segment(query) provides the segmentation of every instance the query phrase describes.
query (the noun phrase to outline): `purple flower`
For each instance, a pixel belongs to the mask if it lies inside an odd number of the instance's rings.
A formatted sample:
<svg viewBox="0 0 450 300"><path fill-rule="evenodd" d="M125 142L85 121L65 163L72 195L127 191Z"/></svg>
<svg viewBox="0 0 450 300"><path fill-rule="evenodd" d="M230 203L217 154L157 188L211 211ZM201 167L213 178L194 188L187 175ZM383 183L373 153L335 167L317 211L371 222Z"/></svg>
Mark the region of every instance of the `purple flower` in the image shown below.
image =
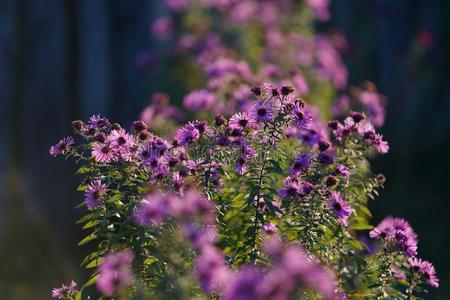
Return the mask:
<svg viewBox="0 0 450 300"><path fill-rule="evenodd" d="M72 280L69 284L62 284L62 288L54 288L51 293L51 297L57 299L71 299L76 296L78 292L76 289L77 284L76 282Z"/></svg>
<svg viewBox="0 0 450 300"><path fill-rule="evenodd" d="M381 154L385 154L388 152L389 148L388 142L384 141L382 135L378 134L375 134L375 136L372 142L372 146Z"/></svg>
<svg viewBox="0 0 450 300"><path fill-rule="evenodd" d="M270 235L274 235L277 231L276 225L272 223L267 223L262 226L262 230L265 234Z"/></svg>
<svg viewBox="0 0 450 300"><path fill-rule="evenodd" d="M131 264L134 257L133 253L129 250L125 250L120 252L110 254L105 257L103 261L99 267L99 275L96 284L99 291L105 295L110 296L114 295L119 291L124 289L132 283L133 279L133 274L131 268Z"/></svg>
<svg viewBox="0 0 450 300"><path fill-rule="evenodd" d="M412 228L408 222L403 219L397 218L387 217L381 221L379 225L369 232L370 238L382 239L389 243L392 243L395 247L395 249L403 253L408 256L415 256L417 253L417 235Z"/></svg>
<svg viewBox="0 0 450 300"><path fill-rule="evenodd" d="M55 157L61 154L64 154L69 148L71 146L75 144L75 141L72 136L71 138L70 136L60 140L58 143L50 148L49 152L51 156Z"/></svg>
<svg viewBox="0 0 450 300"><path fill-rule="evenodd" d="M338 164L336 167L335 172L337 175L341 175L343 177L348 180L350 178L351 172L349 168L342 164Z"/></svg>
<svg viewBox="0 0 450 300"><path fill-rule="evenodd" d="M395 266L391 268L391 272L392 272L395 279L400 280L405 280L407 279L406 275L401 269L401 268Z"/></svg>
<svg viewBox="0 0 450 300"><path fill-rule="evenodd" d="M110 125L110 121L107 118L100 115L95 115L91 116L88 122L88 124L98 129L103 128L101 127L106 127Z"/></svg>
<svg viewBox="0 0 450 300"><path fill-rule="evenodd" d="M319 154L318 157L319 162L323 165L329 165L333 163L334 161L334 156L332 152L328 151L324 151Z"/></svg>
<svg viewBox="0 0 450 300"><path fill-rule="evenodd" d="M224 260L224 255L220 252L213 246L207 246L202 249L201 253L198 257L195 264L195 271L200 282L201 286L205 291L209 292L216 291L222 288L222 285L224 285L229 274Z"/></svg>
<svg viewBox="0 0 450 300"><path fill-rule="evenodd" d="M132 136L126 133L124 129L120 129L118 130L112 130L110 134L106 140L113 150L124 160L129 161L133 158L133 153L131 150L134 145L134 140Z"/></svg>
<svg viewBox="0 0 450 300"><path fill-rule="evenodd" d="M310 115L304 108L303 104L296 102L292 110L292 114L293 120L296 126L302 129L308 129L311 127L312 123L312 119Z"/></svg>
<svg viewBox="0 0 450 300"><path fill-rule="evenodd" d="M410 266L413 271L420 274L425 280L427 284L431 286L436 288L439 287L439 279L436 274L436 271L432 263L428 262L419 258L411 257L407 260Z"/></svg>
<svg viewBox="0 0 450 300"><path fill-rule="evenodd" d="M294 199L299 197L302 196L302 189L297 179L294 179L290 177L287 177L284 182L284 187L279 190L279 194L281 198L286 199Z"/></svg>
<svg viewBox="0 0 450 300"><path fill-rule="evenodd" d="M257 101L253 106L251 111L252 117L252 118L258 122L267 122L273 119L273 114L274 112L272 107L269 102L265 101Z"/></svg>
<svg viewBox="0 0 450 300"><path fill-rule="evenodd" d="M173 27L173 23L171 18L166 16L162 16L164 17L159 17L157 20L156 19L152 25L151 30L154 35L159 38L168 38L172 32Z"/></svg>
<svg viewBox="0 0 450 300"><path fill-rule="evenodd" d="M263 280L263 274L256 269L250 266L248 266L239 270L237 274L233 276L233 278L226 288L223 299L226 300L256 300L261 299L258 290L258 286Z"/></svg>
<svg viewBox="0 0 450 300"><path fill-rule="evenodd" d="M100 206L100 201L106 194L107 189L105 184L102 183L101 180L94 180L94 181L90 183L84 193L86 203L89 208L96 208L96 207Z"/></svg>
<svg viewBox="0 0 450 300"><path fill-rule="evenodd" d="M217 101L215 95L212 93L206 90L195 90L188 94L184 97L183 102L184 107L190 110L195 112L204 111L209 109L214 108L215 105Z"/></svg>
<svg viewBox="0 0 450 300"><path fill-rule="evenodd" d="M137 224L141 226L154 226L159 224L166 218L169 213L169 203L171 195L158 192L149 194L144 198L136 208L134 214L134 218Z"/></svg>
<svg viewBox="0 0 450 300"><path fill-rule="evenodd" d="M255 120L252 115L246 112L239 112L241 113L234 114L230 119L229 124L230 128L243 130L249 128L256 128L256 124Z"/></svg>
<svg viewBox="0 0 450 300"><path fill-rule="evenodd" d="M178 142L178 144L182 146L188 144L192 143L200 138L200 133L198 129L196 128L194 124L190 123L189 123L177 130L176 138Z"/></svg>
<svg viewBox="0 0 450 300"><path fill-rule="evenodd" d="M385 110L381 102L381 96L375 92L364 91L360 93L359 98L362 104L367 112L369 120L377 127L381 127L384 123L385 119Z"/></svg>
<svg viewBox="0 0 450 300"><path fill-rule="evenodd" d="M242 175L246 172L248 168L248 164L247 160L242 157L241 157L236 161L235 170L236 174L241 175Z"/></svg>
<svg viewBox="0 0 450 300"><path fill-rule="evenodd" d="M343 226L347 226L347 220L351 214L351 207L344 199L339 192L331 192L331 194L329 200L329 204L330 208L339 221Z"/></svg>
<svg viewBox="0 0 450 300"><path fill-rule="evenodd" d="M307 153L299 153L289 169L290 174L295 177L304 172L309 168L311 161L311 154Z"/></svg>
<svg viewBox="0 0 450 300"><path fill-rule="evenodd" d="M115 152L113 150L110 144L106 142L107 143L101 143L97 142L93 144L91 154L94 159L98 162L103 163L108 163L112 161L116 160Z"/></svg>

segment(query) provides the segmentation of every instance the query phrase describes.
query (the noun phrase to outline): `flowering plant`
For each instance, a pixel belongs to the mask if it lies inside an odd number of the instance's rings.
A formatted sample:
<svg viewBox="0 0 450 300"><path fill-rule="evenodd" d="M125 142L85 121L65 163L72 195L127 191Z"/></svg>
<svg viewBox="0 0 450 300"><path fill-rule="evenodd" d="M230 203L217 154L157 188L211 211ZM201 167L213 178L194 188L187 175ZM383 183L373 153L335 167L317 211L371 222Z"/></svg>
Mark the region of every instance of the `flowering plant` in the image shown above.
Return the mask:
<svg viewBox="0 0 450 300"><path fill-rule="evenodd" d="M72 157L81 165L77 173L84 177L79 189L86 196L80 206L87 212L78 222L90 233L78 244L94 243L96 249L83 260L82 266L93 271L90 279L77 291L74 282L52 292L53 297L61 299L80 299L89 292L88 287L95 284L102 297L164 299L204 298L235 299L312 299L383 298L412 299L421 293L426 284L437 288L439 282L432 264L417 257L417 235L404 219L388 217L375 228L369 224L371 214L367 205L384 183L383 175L371 175L369 158L376 153L385 154L390 148L363 113L353 112L342 120L324 121L315 107L296 96L294 87L286 85L265 84L251 88L252 100L248 110L227 116L217 115L212 122L200 121L189 122L178 129L172 141L152 134L144 122L137 120L129 131L99 115L91 117L87 123L76 121L72 123L75 133L83 141L76 143L73 137L64 138L50 150L51 155Z"/></svg>

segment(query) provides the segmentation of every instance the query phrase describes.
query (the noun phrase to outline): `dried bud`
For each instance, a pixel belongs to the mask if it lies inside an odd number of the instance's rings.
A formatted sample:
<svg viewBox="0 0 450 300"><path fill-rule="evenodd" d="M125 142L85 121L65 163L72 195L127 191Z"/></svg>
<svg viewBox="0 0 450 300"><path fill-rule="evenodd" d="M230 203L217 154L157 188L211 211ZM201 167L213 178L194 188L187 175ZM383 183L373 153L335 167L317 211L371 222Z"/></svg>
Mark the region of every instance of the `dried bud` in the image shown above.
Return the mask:
<svg viewBox="0 0 450 300"><path fill-rule="evenodd" d="M261 93L261 88L259 87L253 87L249 90L251 90L251 92L257 96L260 96L262 92Z"/></svg>
<svg viewBox="0 0 450 300"><path fill-rule="evenodd" d="M352 118L355 123L358 123L365 119L365 117L362 113L356 112L352 112L351 115Z"/></svg>
<svg viewBox="0 0 450 300"><path fill-rule="evenodd" d="M145 122L138 120L140 121L134 121L133 126L133 127L136 132L140 132L146 130L147 128L147 126Z"/></svg>
<svg viewBox="0 0 450 300"><path fill-rule="evenodd" d="M333 120L328 123L328 127L334 130L336 130L338 127L338 122L337 120Z"/></svg>
<svg viewBox="0 0 450 300"><path fill-rule="evenodd" d="M339 183L339 179L336 177L332 175L331 175L326 178L326 184L329 188L330 187L337 185Z"/></svg>
<svg viewBox="0 0 450 300"><path fill-rule="evenodd" d="M80 120L73 120L71 124L74 130L74 131L78 132L81 131L84 125L84 122Z"/></svg>
<svg viewBox="0 0 450 300"><path fill-rule="evenodd" d="M113 123L112 125L112 129L116 130L120 130L122 128L121 125L117 123Z"/></svg>
<svg viewBox="0 0 450 300"><path fill-rule="evenodd" d="M222 115L218 115L216 116L215 117L215 126L219 127L223 125L224 123L225 125L226 120Z"/></svg>
<svg viewBox="0 0 450 300"><path fill-rule="evenodd" d="M289 86L282 86L281 91L282 94L286 96L290 94L296 90L293 87Z"/></svg>
<svg viewBox="0 0 450 300"><path fill-rule="evenodd" d="M320 141L319 144L319 151L321 152L325 151L330 147L330 143L329 143L325 141Z"/></svg>

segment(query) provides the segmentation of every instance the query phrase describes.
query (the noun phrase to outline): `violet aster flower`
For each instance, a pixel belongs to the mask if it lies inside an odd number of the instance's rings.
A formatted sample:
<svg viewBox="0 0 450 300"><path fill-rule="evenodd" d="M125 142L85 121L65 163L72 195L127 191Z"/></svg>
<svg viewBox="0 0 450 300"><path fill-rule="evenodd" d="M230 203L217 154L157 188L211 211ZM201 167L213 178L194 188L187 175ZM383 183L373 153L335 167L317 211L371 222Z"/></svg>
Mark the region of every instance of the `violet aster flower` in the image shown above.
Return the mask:
<svg viewBox="0 0 450 300"><path fill-rule="evenodd" d="M229 274L224 260L224 255L220 252L213 246L207 246L202 249L201 253L198 257L195 264L195 271L198 278L201 286L205 291L210 292L220 289L227 278Z"/></svg>
<svg viewBox="0 0 450 300"><path fill-rule="evenodd" d="M94 181L90 183L84 193L86 203L89 208L95 208L100 206L100 202L102 198L106 195L107 190L106 185L101 182L101 180L94 180Z"/></svg>
<svg viewBox="0 0 450 300"><path fill-rule="evenodd" d="M389 146L387 142L383 140L383 139L382 135L378 134L375 134L375 136L372 142L372 146L381 154L385 154L388 152L389 148Z"/></svg>
<svg viewBox="0 0 450 300"><path fill-rule="evenodd" d="M97 142L93 144L91 154L94 159L98 162L103 163L108 163L113 161L116 160L115 152L113 150L110 144L106 142L107 143L99 143Z"/></svg>
<svg viewBox="0 0 450 300"><path fill-rule="evenodd" d="M289 169L290 175L295 177L304 172L309 168L311 161L311 154L307 153L299 153Z"/></svg>
<svg viewBox="0 0 450 300"><path fill-rule="evenodd" d="M329 200L329 204L330 208L337 218L340 223L344 226L347 226L347 220L351 214L351 207L344 199L339 192L331 192L331 194Z"/></svg>
<svg viewBox="0 0 450 300"><path fill-rule="evenodd" d="M178 142L178 144L182 146L188 144L192 143L200 138L200 133L198 129L196 128L194 124L190 123L189 123L177 130L176 138Z"/></svg>
<svg viewBox="0 0 450 300"><path fill-rule="evenodd" d="M151 32L157 37L162 39L170 37L171 34L173 29L173 22L171 18L167 16L162 16L164 17L160 17L154 21L151 27Z"/></svg>
<svg viewBox="0 0 450 300"><path fill-rule="evenodd" d="M342 164L338 164L336 167L335 172L337 175L341 175L343 177L348 180L350 178L351 172L349 168Z"/></svg>
<svg viewBox="0 0 450 300"><path fill-rule="evenodd" d="M270 235L274 235L277 231L276 225L272 223L267 223L262 226L262 230L265 234Z"/></svg>
<svg viewBox="0 0 450 300"><path fill-rule="evenodd" d="M206 90L196 90L191 92L184 97L183 102L184 107L191 111L197 112L207 110L212 108L216 105L217 101L216 96L212 93Z"/></svg>
<svg viewBox="0 0 450 300"><path fill-rule="evenodd" d="M292 199L300 197L302 194L302 189L298 181L299 180L294 179L290 177L287 177L284 182L284 187L279 190L279 194L281 198L286 199Z"/></svg>
<svg viewBox="0 0 450 300"><path fill-rule="evenodd" d="M100 115L94 115L92 116L91 116L88 122L88 124L99 129L110 125L110 121L107 118Z"/></svg>
<svg viewBox="0 0 450 300"><path fill-rule="evenodd" d="M397 218L388 217L381 221L379 225L374 228L369 234L371 238L384 239L385 241L394 245L395 249L403 253L408 256L415 256L417 253L417 235L412 228L408 222L402 219Z"/></svg>
<svg viewBox="0 0 450 300"><path fill-rule="evenodd" d="M55 157L61 154L64 154L69 148L71 146L75 144L75 139L74 141L73 137L69 136L60 140L58 143L50 148L49 152L51 156Z"/></svg>
<svg viewBox="0 0 450 300"><path fill-rule="evenodd" d="M134 257L133 253L129 250L125 250L120 252L107 255L99 267L99 275L96 284L99 291L104 295L111 296L115 294L119 291L124 289L132 283L133 279L133 274L131 268L131 264Z"/></svg>
<svg viewBox="0 0 450 300"><path fill-rule="evenodd" d="M248 266L239 270L237 274L234 275L230 283L228 284L223 297L224 300L256 300L261 299L259 294L258 289L259 284L263 281L263 275L258 269Z"/></svg>
<svg viewBox="0 0 450 300"><path fill-rule="evenodd" d="M62 284L62 288L54 288L51 293L52 298L59 299L71 299L76 296L78 292L76 289L77 284L73 279L70 283L66 284Z"/></svg>
<svg viewBox="0 0 450 300"><path fill-rule="evenodd" d="M152 226L160 224L169 213L169 204L167 200L169 196L165 194L161 193L151 193L146 196L136 208L134 214L134 218L137 224L141 226Z"/></svg>
<svg viewBox="0 0 450 300"><path fill-rule="evenodd" d="M329 165L333 163L334 161L334 156L332 152L328 151L324 151L319 154L318 157L319 162L323 165Z"/></svg>
<svg viewBox="0 0 450 300"><path fill-rule="evenodd" d="M238 129L242 130L250 128L256 128L256 124L255 120L252 115L246 112L241 112L233 115L230 119L229 123L229 127L233 129Z"/></svg>
<svg viewBox="0 0 450 300"><path fill-rule="evenodd" d="M258 122L267 122L273 119L273 109L270 103L266 101L257 101L253 106L251 112L253 119L257 121Z"/></svg>
<svg viewBox="0 0 450 300"><path fill-rule="evenodd" d="M431 286L436 288L439 287L439 279L436 274L436 271L432 263L428 262L419 258L411 257L407 260L411 268L414 272L418 273L424 278L426 283Z"/></svg>
<svg viewBox="0 0 450 300"><path fill-rule="evenodd" d="M296 102L293 107L292 110L292 115L294 123L296 126L302 129L308 129L311 127L312 123L312 119L308 112L304 109L304 106L300 103Z"/></svg>
<svg viewBox="0 0 450 300"><path fill-rule="evenodd" d="M241 157L236 161L235 170L236 174L241 175L242 175L246 172L248 168L248 164L247 160L242 157Z"/></svg>

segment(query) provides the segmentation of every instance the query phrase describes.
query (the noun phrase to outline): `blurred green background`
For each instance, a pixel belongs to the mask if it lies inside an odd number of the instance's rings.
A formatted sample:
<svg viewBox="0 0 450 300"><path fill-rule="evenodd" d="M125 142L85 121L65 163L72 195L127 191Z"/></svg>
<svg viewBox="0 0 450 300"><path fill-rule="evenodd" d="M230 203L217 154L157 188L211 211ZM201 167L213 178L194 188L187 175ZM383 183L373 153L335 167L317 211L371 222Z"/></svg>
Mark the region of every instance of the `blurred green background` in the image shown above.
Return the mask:
<svg viewBox="0 0 450 300"><path fill-rule="evenodd" d="M75 191L79 177L73 176L75 166L70 162L50 158L47 149L61 137L70 134L70 121L99 113L126 124L134 120L149 101L148 93L155 90L169 90L158 77L151 79L135 65L138 57L151 59L147 50L164 50L166 46L157 42L149 33L150 23L164 11L162 1L126 0L0 0L0 299L48 299L51 288L71 279L82 281L88 274L80 271L79 261L90 249L75 247L81 236L80 228L73 223L82 212L72 209L82 198ZM373 163L374 170L385 174L388 182L379 199L370 204L375 213L374 224L387 214L403 217L410 221L420 236L419 255L435 263L442 286L430 294L428 299L447 299L450 294L450 262L447 235L450 231L450 195L448 190L450 159L450 67L450 2L445 0L337 0L332 3L332 21L325 26L341 30L349 40L350 50L344 57L349 69L351 84L356 85L366 78L376 83L380 92L388 97L388 114L383 133L392 146L387 156L377 158ZM159 66L162 75L168 66Z"/></svg>

